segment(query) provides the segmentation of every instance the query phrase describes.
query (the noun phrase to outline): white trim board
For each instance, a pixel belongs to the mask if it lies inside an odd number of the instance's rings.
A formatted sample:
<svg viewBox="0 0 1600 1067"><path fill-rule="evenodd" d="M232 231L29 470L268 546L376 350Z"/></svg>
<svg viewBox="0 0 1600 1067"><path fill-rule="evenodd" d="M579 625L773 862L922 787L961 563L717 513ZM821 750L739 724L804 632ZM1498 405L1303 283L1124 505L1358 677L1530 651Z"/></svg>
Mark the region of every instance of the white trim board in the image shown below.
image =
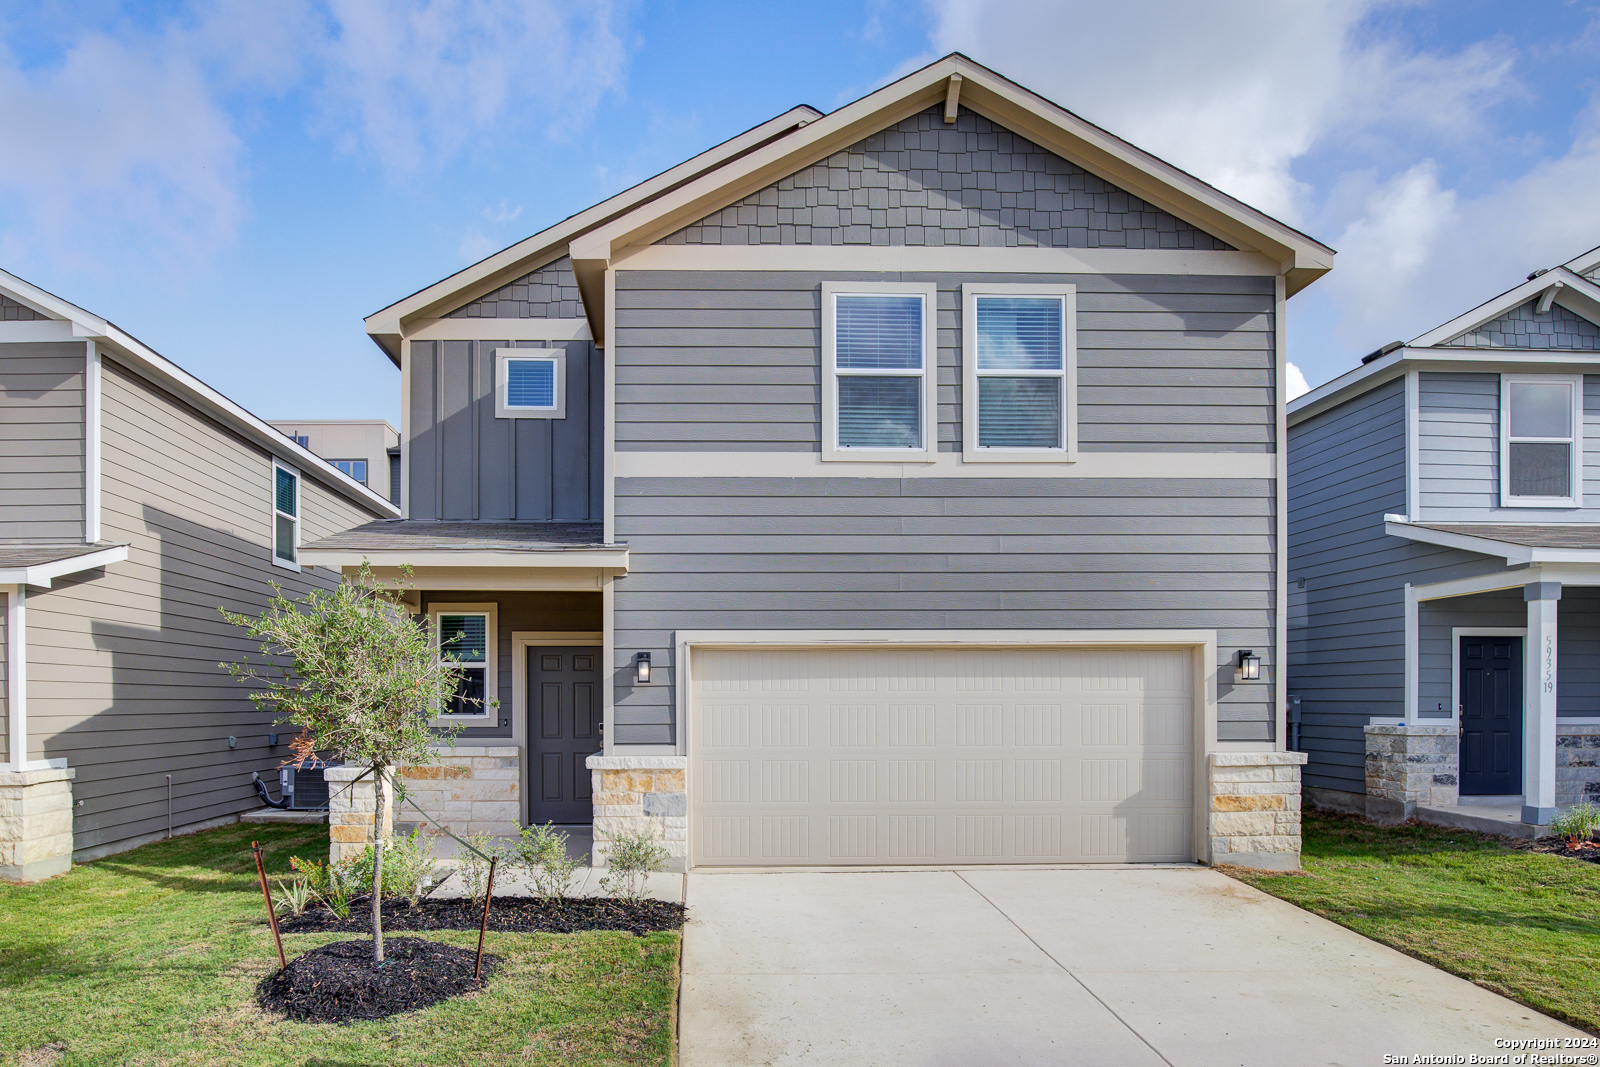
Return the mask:
<svg viewBox="0 0 1600 1067"><path fill-rule="evenodd" d="M978 247L743 245L648 245L630 249L613 258L613 269L628 271L880 271L891 272L914 271L960 274L991 273L1186 275L1269 277L1279 274L1278 264L1259 253L1231 251Z"/></svg>
<svg viewBox="0 0 1600 1067"><path fill-rule="evenodd" d="M1449 719L1433 718L1425 721L1418 719L1419 723L1459 726L1460 721L1461 699L1459 690L1460 668L1460 639L1465 636L1516 636L1524 639L1524 654L1523 671L1527 672L1527 627L1451 627L1451 696L1450 715Z"/></svg>
<svg viewBox="0 0 1600 1067"><path fill-rule="evenodd" d="M533 571L549 568L577 570L613 570L625 572L628 566L627 548L532 550L365 550L334 548L321 549L302 547L300 557L302 564L334 568L358 567L364 559L376 566L399 566L457 568L502 567Z"/></svg>
<svg viewBox="0 0 1600 1067"><path fill-rule="evenodd" d="M102 367L97 343L89 339L86 343L86 366L84 394L85 454L84 480L85 500L84 541L91 544L99 542L101 534L102 489Z"/></svg>
<svg viewBox="0 0 1600 1067"><path fill-rule="evenodd" d="M512 341L531 340L564 341L592 339L587 319L536 319L446 318L442 319L419 319L406 325L404 339L408 341L451 340Z"/></svg>
<svg viewBox="0 0 1600 1067"><path fill-rule="evenodd" d="M972 478L1068 478L1271 479L1279 474L1275 455L1265 453L1079 452L1075 462L1043 466L1037 463L965 462L961 453L935 452L929 459L876 462L825 463L817 452L627 452L615 453L614 478L749 477Z"/></svg>

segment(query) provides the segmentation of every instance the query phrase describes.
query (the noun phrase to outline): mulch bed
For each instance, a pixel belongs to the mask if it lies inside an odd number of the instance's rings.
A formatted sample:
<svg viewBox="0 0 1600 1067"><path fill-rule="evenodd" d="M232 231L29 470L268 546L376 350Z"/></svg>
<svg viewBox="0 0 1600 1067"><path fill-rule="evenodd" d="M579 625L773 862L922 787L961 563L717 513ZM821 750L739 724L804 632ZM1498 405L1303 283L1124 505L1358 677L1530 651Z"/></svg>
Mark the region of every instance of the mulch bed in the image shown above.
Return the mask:
<svg viewBox="0 0 1600 1067"><path fill-rule="evenodd" d="M1586 842L1578 849L1569 848L1565 839L1551 836L1533 840L1523 839L1512 842L1512 847L1525 851L1562 856L1592 863L1600 863L1600 845L1592 841Z"/></svg>
<svg viewBox="0 0 1600 1067"><path fill-rule="evenodd" d="M372 1020L422 1008L483 987L499 959L485 955L482 979L473 979L476 951L410 937L385 938L385 961L374 963L371 940L342 941L321 946L292 959L286 968L265 978L257 988L257 1001L263 1008L298 1021L347 1023L357 1020Z"/></svg>
<svg viewBox="0 0 1600 1067"><path fill-rule="evenodd" d="M494 896L489 911L489 929L496 931L567 933L592 930L627 931L639 936L658 931L681 929L687 916L684 904L651 899L633 901L602 897L561 898L553 899L519 896ZM415 907L403 900L384 901L382 910L384 931L478 930L482 916L482 904L465 899L437 900L423 899ZM314 905L301 915L279 919L284 933L331 932L361 933L370 929L370 898L359 898L352 905L349 919L340 919L322 904Z"/></svg>

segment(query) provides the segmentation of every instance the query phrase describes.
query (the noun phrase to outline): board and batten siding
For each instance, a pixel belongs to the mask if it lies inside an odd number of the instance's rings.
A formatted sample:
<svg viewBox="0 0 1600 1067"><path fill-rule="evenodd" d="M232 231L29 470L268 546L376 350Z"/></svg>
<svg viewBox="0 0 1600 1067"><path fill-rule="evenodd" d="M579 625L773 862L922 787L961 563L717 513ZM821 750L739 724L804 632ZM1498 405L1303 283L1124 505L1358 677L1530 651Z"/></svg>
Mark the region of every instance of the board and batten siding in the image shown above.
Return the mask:
<svg viewBox="0 0 1600 1067"><path fill-rule="evenodd" d="M249 615L260 614L278 581L290 597L337 583L336 572L316 568L297 573L271 565L273 468L270 454L105 356L102 374L102 519L104 539L131 545L126 562L57 581L53 589L29 597L29 758L65 758L76 771L75 853L81 858L113 852L166 831L166 774L173 776L173 822L180 826L227 818L259 805L249 779L252 769L271 777L288 748L267 748L273 717L250 703L246 689L217 664L256 653L256 644L222 618L218 605ZM378 517L311 479L301 477L302 540L316 540Z"/></svg>
<svg viewBox="0 0 1600 1067"><path fill-rule="evenodd" d="M1584 448L1582 468L1584 507L1579 509L1509 508L1500 507L1500 406L1501 379L1498 373L1422 372L1419 383L1419 429L1420 521L1569 522L1600 522L1600 375L1584 376L1583 419Z"/></svg>
<svg viewBox="0 0 1600 1067"><path fill-rule="evenodd" d="M617 272L616 445L617 451L820 451L822 281L931 282L938 286L936 359L939 450L953 453L961 448L961 286L988 283L1073 283L1077 288L1079 442L1083 452L1271 452L1274 447L1274 280L1262 277L818 272L621 271Z"/></svg>
<svg viewBox="0 0 1600 1067"><path fill-rule="evenodd" d="M1226 740L1268 740L1272 736L1273 546L1275 523L1271 481L1266 480L869 479L842 477L784 479L738 478L618 479L617 536L631 545L630 573L616 582L614 623L619 674L615 716L618 744L674 743L672 633L677 630L1111 628L1216 628L1222 649L1253 648L1264 654L1266 683L1236 684L1225 673L1219 685L1219 735ZM660 684L634 687L623 670L637 651L651 651Z"/></svg>
<svg viewBox="0 0 1600 1067"><path fill-rule="evenodd" d="M1363 727L1374 718L1404 719L1405 586L1498 571L1505 562L1473 553L1415 542L1386 534L1383 515L1406 511L1407 490L1404 380L1397 378L1293 426L1289 433L1289 593L1288 692L1302 699L1301 749L1310 753L1303 780L1308 787L1365 792L1365 744ZM1443 665L1436 646L1420 659L1419 712L1425 717L1449 717L1433 705L1449 699L1449 617L1444 608L1423 608L1421 632L1430 633L1430 610L1444 626ZM1457 622L1452 625L1495 625L1491 622Z"/></svg>
<svg viewBox="0 0 1600 1067"><path fill-rule="evenodd" d="M566 417L507 419L495 417L494 351L498 348L550 349L546 342L472 341L411 341L409 348L410 405L407 448L410 484L409 519L471 521L600 521L603 505L603 359L587 340L556 344L566 352Z"/></svg>
<svg viewBox="0 0 1600 1067"><path fill-rule="evenodd" d="M84 422L86 342L0 343L0 472L0 543L80 542L84 533Z"/></svg>

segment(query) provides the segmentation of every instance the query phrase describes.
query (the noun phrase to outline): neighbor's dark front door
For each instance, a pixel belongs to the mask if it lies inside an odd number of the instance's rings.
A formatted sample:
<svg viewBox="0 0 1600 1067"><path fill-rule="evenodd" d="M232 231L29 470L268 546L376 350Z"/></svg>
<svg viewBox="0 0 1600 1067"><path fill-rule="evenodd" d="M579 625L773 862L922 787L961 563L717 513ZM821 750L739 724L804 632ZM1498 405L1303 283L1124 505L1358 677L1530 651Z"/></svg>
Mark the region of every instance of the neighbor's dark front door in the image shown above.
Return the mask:
<svg viewBox="0 0 1600 1067"><path fill-rule="evenodd" d="M589 772L585 764L586 757L601 750L600 649L595 647L528 647L527 652L527 683L530 745L530 818L533 823L591 823L593 815Z"/></svg>
<svg viewBox="0 0 1600 1067"><path fill-rule="evenodd" d="M1464 795L1508 795L1522 792L1523 674L1523 638L1514 636L1474 637L1460 637L1460 723L1459 792Z"/></svg>

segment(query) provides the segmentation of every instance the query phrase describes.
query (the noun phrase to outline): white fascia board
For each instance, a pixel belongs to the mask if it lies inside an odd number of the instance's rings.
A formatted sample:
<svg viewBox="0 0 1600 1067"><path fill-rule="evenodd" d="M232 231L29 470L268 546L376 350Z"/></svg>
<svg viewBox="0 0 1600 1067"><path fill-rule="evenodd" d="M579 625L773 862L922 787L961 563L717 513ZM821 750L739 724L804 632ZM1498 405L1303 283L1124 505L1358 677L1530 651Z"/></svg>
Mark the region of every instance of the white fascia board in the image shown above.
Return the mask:
<svg viewBox="0 0 1600 1067"><path fill-rule="evenodd" d="M122 562L127 560L129 545L123 544L56 561L24 567L0 569L0 585L23 585L47 589L52 587L55 578Z"/></svg>
<svg viewBox="0 0 1600 1067"><path fill-rule="evenodd" d="M545 551L511 550L443 550L367 551L339 548L320 549L301 547L299 555L303 565L333 568L356 567L366 560L376 567L409 565L416 568L431 567L463 568L476 567L534 569L562 568L602 569L625 574L628 566L628 549L622 548L581 549Z"/></svg>
<svg viewBox="0 0 1600 1067"><path fill-rule="evenodd" d="M31 305L40 305L48 313L72 321L75 336L100 343L115 358L216 417L275 456L297 466L320 483L385 518L398 518L399 510L383 496L340 472L315 454L302 447L266 421L258 417L113 324L0 269L0 289Z"/></svg>
<svg viewBox="0 0 1600 1067"><path fill-rule="evenodd" d="M403 321L423 315L447 301L466 303L514 278L566 255L565 246L573 237L714 167L720 166L763 142L822 117L822 112L801 104L682 163L527 238L366 317L367 332L377 339L382 335L401 336ZM390 357L398 358L397 348Z"/></svg>
<svg viewBox="0 0 1600 1067"><path fill-rule="evenodd" d="M1355 395L1366 392L1405 373L1415 354L1403 347L1369 363L1360 365L1302 395L1287 404L1287 421L1291 427Z"/></svg>
<svg viewBox="0 0 1600 1067"><path fill-rule="evenodd" d="M1585 252L1564 264L1564 268L1581 275L1600 267L1600 247L1596 247Z"/></svg>
<svg viewBox="0 0 1600 1067"><path fill-rule="evenodd" d="M1600 563L1600 549L1568 549L1525 546L1503 541L1426 528L1386 516L1385 533L1415 541L1464 550L1505 559L1509 566L1543 563Z"/></svg>
<svg viewBox="0 0 1600 1067"><path fill-rule="evenodd" d="M1269 252L1284 271L1303 270L1321 274L1333 266L1333 250L968 59L955 53L837 110L783 139L689 183L573 241L572 258L605 261L628 246L647 244L898 121L943 101L951 74L962 75L963 104L1112 180L1116 184L1178 216L1253 250Z"/></svg>
<svg viewBox="0 0 1600 1067"><path fill-rule="evenodd" d="M1557 267L1522 283L1464 314L1429 331L1409 342L1408 347L1427 348L1444 344L1478 328L1539 295L1559 282L1564 288L1571 287L1580 295L1579 306L1571 309L1583 315L1579 308L1590 304L1600 309L1600 287L1565 267Z"/></svg>

